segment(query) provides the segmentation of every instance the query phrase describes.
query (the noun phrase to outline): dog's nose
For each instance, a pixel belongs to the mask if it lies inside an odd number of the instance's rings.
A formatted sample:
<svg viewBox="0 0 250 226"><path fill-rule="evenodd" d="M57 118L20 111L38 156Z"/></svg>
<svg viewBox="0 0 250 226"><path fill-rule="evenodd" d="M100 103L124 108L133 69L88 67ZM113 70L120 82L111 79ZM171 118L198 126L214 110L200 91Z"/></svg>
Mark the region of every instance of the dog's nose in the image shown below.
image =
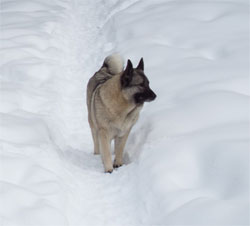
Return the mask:
<svg viewBox="0 0 250 226"><path fill-rule="evenodd" d="M154 99L158 96L150 89L149 101L151 101L156 100Z"/></svg>
<svg viewBox="0 0 250 226"><path fill-rule="evenodd" d="M152 90L152 100L155 100L157 96Z"/></svg>

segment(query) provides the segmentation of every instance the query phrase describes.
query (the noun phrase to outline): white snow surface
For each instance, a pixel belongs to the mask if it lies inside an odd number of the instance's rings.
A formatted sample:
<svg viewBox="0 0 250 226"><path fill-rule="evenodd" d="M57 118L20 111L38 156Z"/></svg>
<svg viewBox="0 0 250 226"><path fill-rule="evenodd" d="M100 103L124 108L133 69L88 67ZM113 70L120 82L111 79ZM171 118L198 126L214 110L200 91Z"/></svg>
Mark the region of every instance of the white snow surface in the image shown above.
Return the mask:
<svg viewBox="0 0 250 226"><path fill-rule="evenodd" d="M1 0L0 89L0 226L42 226L137 225L249 225L249 26L249 0L108 0ZM146 74L158 98L153 102L145 104L139 120L133 129L125 149L124 159L126 164L111 174L104 174L100 156L93 156L93 144L87 120L86 97L86 87L88 80L102 64L105 56L117 51L136 65L140 58L144 58Z"/></svg>

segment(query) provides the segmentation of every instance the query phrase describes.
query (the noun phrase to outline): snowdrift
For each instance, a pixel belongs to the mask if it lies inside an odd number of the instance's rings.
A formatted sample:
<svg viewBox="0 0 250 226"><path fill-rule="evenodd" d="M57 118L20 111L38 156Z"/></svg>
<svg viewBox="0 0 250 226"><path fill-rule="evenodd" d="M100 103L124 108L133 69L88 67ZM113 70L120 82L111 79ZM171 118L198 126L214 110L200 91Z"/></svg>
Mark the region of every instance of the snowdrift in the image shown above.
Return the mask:
<svg viewBox="0 0 250 226"><path fill-rule="evenodd" d="M248 12L249 2L245 0L183 1L142 0L82 1L54 0L18 1L3 0L1 4L0 91L0 224L4 226L11 225L180 225L249 225L249 43ZM150 81L150 85L157 95L157 100L145 105L140 118L129 138L124 157L126 164L110 175L104 175L100 157L93 155L93 146L87 119L87 111L85 101L87 80L101 65L105 56L113 52L118 52L136 64L142 56L145 63L145 72Z"/></svg>

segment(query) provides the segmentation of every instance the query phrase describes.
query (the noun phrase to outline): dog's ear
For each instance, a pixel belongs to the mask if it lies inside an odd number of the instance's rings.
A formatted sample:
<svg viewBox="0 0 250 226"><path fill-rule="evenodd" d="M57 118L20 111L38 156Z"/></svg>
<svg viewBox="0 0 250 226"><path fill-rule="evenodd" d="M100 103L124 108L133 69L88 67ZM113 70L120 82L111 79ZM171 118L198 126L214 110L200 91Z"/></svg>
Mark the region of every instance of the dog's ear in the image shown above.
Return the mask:
<svg viewBox="0 0 250 226"><path fill-rule="evenodd" d="M130 83L132 79L133 73L133 66L131 61L129 60L128 59L126 69L124 71L121 77L121 83L122 87L127 87Z"/></svg>
<svg viewBox="0 0 250 226"><path fill-rule="evenodd" d="M144 63L143 58L141 58L139 64L138 63L137 69L139 69L143 71L144 71Z"/></svg>
<svg viewBox="0 0 250 226"><path fill-rule="evenodd" d="M126 69L125 70L126 74L131 75L133 74L133 66L131 61L129 60L131 59L128 59Z"/></svg>

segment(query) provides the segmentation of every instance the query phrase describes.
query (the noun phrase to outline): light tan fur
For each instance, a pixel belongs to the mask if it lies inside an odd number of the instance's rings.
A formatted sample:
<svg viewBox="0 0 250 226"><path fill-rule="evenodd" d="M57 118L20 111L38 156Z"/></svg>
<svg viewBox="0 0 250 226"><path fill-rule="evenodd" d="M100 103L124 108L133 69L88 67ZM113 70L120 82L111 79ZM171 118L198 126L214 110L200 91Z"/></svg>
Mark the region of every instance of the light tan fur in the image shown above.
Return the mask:
<svg viewBox="0 0 250 226"><path fill-rule="evenodd" d="M109 73L114 75L120 73L123 69L124 62L122 57L117 53L115 53L111 55L106 57L104 61L104 62L108 67Z"/></svg>
<svg viewBox="0 0 250 226"><path fill-rule="evenodd" d="M123 72L123 70L114 75L109 72L108 67L102 67L89 81L87 89L88 118L94 143L94 154L101 154L105 172L113 172L113 167L120 167L123 163L123 159L122 161L124 147L132 127L136 122L139 116L139 113L143 105L136 105L132 99L133 93L132 88L127 91L121 89L121 85L120 78ZM115 145L115 158L114 163L112 163L111 146L111 141L114 139ZM108 79L102 80L106 75ZM112 65L119 61L113 61ZM120 64L119 68L121 68Z"/></svg>

